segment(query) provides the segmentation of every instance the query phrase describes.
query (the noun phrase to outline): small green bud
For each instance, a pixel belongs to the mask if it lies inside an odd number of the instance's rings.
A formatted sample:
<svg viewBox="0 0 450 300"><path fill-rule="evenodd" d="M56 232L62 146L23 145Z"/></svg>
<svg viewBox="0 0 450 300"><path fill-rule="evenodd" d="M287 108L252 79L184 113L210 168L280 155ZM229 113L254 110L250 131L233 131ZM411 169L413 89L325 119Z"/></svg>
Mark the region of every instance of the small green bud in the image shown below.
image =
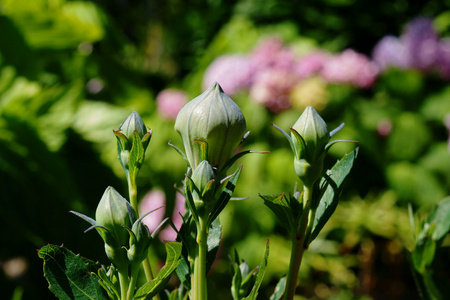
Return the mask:
<svg viewBox="0 0 450 300"><path fill-rule="evenodd" d="M315 183L322 175L323 165L326 152L326 147L330 139L330 133L325 122L312 106L308 106L291 129L291 135L293 146L295 150L295 156L294 165L296 173L303 182L304 184L311 185Z"/></svg>
<svg viewBox="0 0 450 300"><path fill-rule="evenodd" d="M128 244L128 234L124 226L131 227L134 216L133 210L127 200L122 197L114 188L108 187L105 191L97 207L96 214L96 224L106 228L110 236L116 241L117 245L122 246ZM105 240L105 243L109 244L109 240ZM130 217L130 211L132 215Z"/></svg>
<svg viewBox="0 0 450 300"><path fill-rule="evenodd" d="M213 85L200 95L189 102L181 109L176 119L175 126L176 131L181 135L190 166L193 170L198 166L201 160L200 155L200 145L195 140L203 140L207 142L209 148L208 153L208 160L211 165L220 171L227 161L232 157L246 130L246 122L242 112L236 103L227 95L224 92L218 83L214 83Z"/></svg>
<svg viewBox="0 0 450 300"><path fill-rule="evenodd" d="M214 172L209 162L204 159L197 167L193 172L192 177L192 181L195 188L191 185L191 190L193 197L195 203L204 202L205 200L207 201L210 199L206 199L213 194L212 183L213 185L215 177Z"/></svg>
<svg viewBox="0 0 450 300"><path fill-rule="evenodd" d="M151 235L147 226L142 223L142 219L138 219L134 224L130 231L129 229L130 237L130 241L129 248L127 254L129 261L133 264L139 264L146 258L148 253L148 249L153 239Z"/></svg>
<svg viewBox="0 0 450 300"><path fill-rule="evenodd" d="M325 122L312 106L308 106L299 118L292 128L298 132L306 145L306 149L302 149L299 141L297 141L295 134L291 132L291 136L297 149L302 152L299 156L313 162L317 160L324 150L330 139L330 133Z"/></svg>
<svg viewBox="0 0 450 300"><path fill-rule="evenodd" d="M152 135L152 131L147 129L143 121L137 112L132 112L127 118L114 133L117 139L118 153L120 162L125 171L130 171L135 175L137 175L138 170L142 164L144 159L146 149L150 141ZM130 156L134 157L134 161L130 161Z"/></svg>
<svg viewBox="0 0 450 300"><path fill-rule="evenodd" d="M138 113L136 112L132 112L120 126L119 129L127 138L132 140L133 138L133 132L136 130L142 140L143 136L144 137L147 132L147 129L142 119Z"/></svg>

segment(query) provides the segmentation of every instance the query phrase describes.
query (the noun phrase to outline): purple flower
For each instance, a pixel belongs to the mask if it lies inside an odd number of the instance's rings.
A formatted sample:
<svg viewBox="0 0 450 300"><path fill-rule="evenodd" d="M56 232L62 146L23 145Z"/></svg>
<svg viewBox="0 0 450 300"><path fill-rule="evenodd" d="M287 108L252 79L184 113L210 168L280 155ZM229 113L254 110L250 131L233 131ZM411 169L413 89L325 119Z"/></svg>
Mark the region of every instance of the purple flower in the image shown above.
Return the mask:
<svg viewBox="0 0 450 300"><path fill-rule="evenodd" d="M328 82L341 84L344 83L352 84L361 88L368 88L372 86L375 81L378 74L378 69L377 65L364 55L356 52L350 49L347 49L341 53L330 57L326 62L321 72L321 76Z"/></svg>
<svg viewBox="0 0 450 300"><path fill-rule="evenodd" d="M182 107L186 104L188 100L188 96L184 91L176 89L165 89L159 93L156 99L157 107L158 112L160 116L173 120L175 120L178 114Z"/></svg>
<svg viewBox="0 0 450 300"><path fill-rule="evenodd" d="M439 52L437 66L439 72L441 76L445 79L449 80L450 78L450 39L442 39L439 43Z"/></svg>
<svg viewBox="0 0 450 300"><path fill-rule="evenodd" d="M373 59L380 69L384 71L390 67L395 67L400 69L404 69L408 68L407 50L403 43L397 37L391 36L385 36L378 42L374 48L372 55Z"/></svg>
<svg viewBox="0 0 450 300"><path fill-rule="evenodd" d="M289 108L291 104L290 105L289 95L293 86L297 83L299 79L297 75L293 72L280 69L271 68L260 72L256 78L254 83L251 88L250 93L251 99L258 103L261 103L273 112L279 112Z"/></svg>
<svg viewBox="0 0 450 300"><path fill-rule="evenodd" d="M220 82L221 87L227 94L232 95L242 88L249 86L251 76L249 59L243 55L224 55L213 61L206 71L203 80L203 89L207 89L215 82Z"/></svg>
<svg viewBox="0 0 450 300"><path fill-rule="evenodd" d="M417 18L408 24L400 39L407 49L407 53L408 65L413 68L416 68L423 71L428 70L436 65L439 53L439 46L437 33L435 31L432 24L432 20L428 18Z"/></svg>

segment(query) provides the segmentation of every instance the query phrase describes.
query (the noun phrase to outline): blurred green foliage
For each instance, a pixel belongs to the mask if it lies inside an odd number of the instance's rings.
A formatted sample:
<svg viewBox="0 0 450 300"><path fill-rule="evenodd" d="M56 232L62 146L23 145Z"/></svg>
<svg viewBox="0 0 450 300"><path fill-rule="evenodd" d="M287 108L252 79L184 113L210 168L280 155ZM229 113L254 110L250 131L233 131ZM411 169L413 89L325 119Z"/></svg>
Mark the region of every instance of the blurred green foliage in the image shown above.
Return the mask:
<svg viewBox="0 0 450 300"><path fill-rule="evenodd" d="M181 146L181 140L173 129L174 122L157 115L155 95L165 87L180 87L193 97L200 93L204 71L215 58L226 53L247 53L263 37L277 34L301 52L317 47L337 52L349 47L368 55L378 40L386 34L398 35L407 22L417 16L431 16L442 37L450 35L450 1L427 1L385 0L373 2L350 0L288 1L261 0L157 1L123 0L119 1L17 0L0 0L0 208L0 289L4 299L52 299L42 272L42 264L35 251L48 243L63 243L76 253L106 263L101 240L94 234L82 234L86 224L67 213L71 209L92 215L105 188L110 185L126 195L126 184L118 161L113 131L135 109L154 132L138 182L141 197L153 187L165 190L169 211L173 207L175 196L174 184L180 185L186 165L166 142ZM320 115L334 128L342 122L347 124L336 138L359 140L360 152L335 214L311 247L300 272L301 282L299 289L306 299L417 299L417 295L407 257L414 244L408 220L407 204L412 203L415 211L430 211L435 204L450 193L450 157L444 120L450 113L450 89L448 83L433 75L410 71L391 70L381 76L371 90L358 90L349 86L327 85L330 102ZM246 149L272 151L267 155L254 154L242 159L244 167L236 193L250 199L230 203L221 217L224 231L223 246L210 274L210 289L220 299L228 299L232 274L228 255L235 247L250 266L260 263L266 239L270 238L270 255L264 283L260 291L261 299L268 299L277 281L287 270L289 243L286 234L257 195L292 191L296 179L290 151L284 137L270 126L270 121L287 130L302 112L293 109L274 115L263 107L250 101L247 92L233 97L243 110L251 134L244 145ZM340 143L332 147L326 165L330 166L354 146ZM154 248L155 260L164 260L162 243ZM444 239L441 246L448 247L450 240Z"/></svg>

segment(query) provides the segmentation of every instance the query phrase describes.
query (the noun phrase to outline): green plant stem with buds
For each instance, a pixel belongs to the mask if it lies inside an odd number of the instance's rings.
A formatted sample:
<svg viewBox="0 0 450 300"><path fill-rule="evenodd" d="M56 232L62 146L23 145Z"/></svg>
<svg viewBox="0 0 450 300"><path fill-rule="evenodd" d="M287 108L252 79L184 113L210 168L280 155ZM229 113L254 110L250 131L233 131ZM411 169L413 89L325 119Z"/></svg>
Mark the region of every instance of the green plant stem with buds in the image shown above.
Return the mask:
<svg viewBox="0 0 450 300"><path fill-rule="evenodd" d="M129 194L130 202L132 206L138 214L137 188L135 180L132 180L130 175L126 174L128 185ZM155 278L154 277L148 257L142 262L142 263L147 282L151 281ZM160 296L158 294L154 297L156 300L160 300ZM136 276L137 278L137 273Z"/></svg>
<svg viewBox="0 0 450 300"><path fill-rule="evenodd" d="M286 281L286 285L284 297L284 300L292 300L294 297L297 284L298 275L304 252L308 240L310 235L311 235L312 225L314 221L315 210L311 210L312 192L312 188L305 185L303 193L303 200L304 206L302 214L300 220L297 232L296 234L292 236L292 245L289 269Z"/></svg>
<svg viewBox="0 0 450 300"><path fill-rule="evenodd" d="M192 289L192 300L203 300L207 299L206 269L207 247L207 240L208 230L206 220L206 218L199 217L199 222L197 228L197 250L195 258L194 256L193 269L193 273L191 281Z"/></svg>

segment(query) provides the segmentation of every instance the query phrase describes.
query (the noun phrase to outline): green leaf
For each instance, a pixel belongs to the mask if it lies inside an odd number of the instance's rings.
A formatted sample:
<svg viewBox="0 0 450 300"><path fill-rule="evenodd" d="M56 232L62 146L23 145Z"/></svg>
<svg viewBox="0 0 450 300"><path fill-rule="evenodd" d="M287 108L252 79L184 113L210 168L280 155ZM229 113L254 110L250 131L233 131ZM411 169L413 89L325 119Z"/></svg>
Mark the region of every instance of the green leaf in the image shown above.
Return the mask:
<svg viewBox="0 0 450 300"><path fill-rule="evenodd" d="M233 267L234 274L232 280L231 289L231 293L234 300L240 300L240 292L242 280L242 274L239 266L241 262L240 261L237 251L235 250L234 262L232 263Z"/></svg>
<svg viewBox="0 0 450 300"><path fill-rule="evenodd" d="M431 265L433 261L435 255L436 249L436 242L432 239L427 237L420 240L413 251L412 256L413 264L416 270L421 274L425 274L427 266Z"/></svg>
<svg viewBox="0 0 450 300"><path fill-rule="evenodd" d="M100 268L99 264L75 254L63 246L48 245L41 248L38 253L39 257L44 260L44 275L49 283L49 289L60 299L108 299L104 290L99 283L99 279L95 273Z"/></svg>
<svg viewBox="0 0 450 300"><path fill-rule="evenodd" d="M450 197L447 197L437 204L437 205L433 211L429 216L426 222L430 224L435 224L434 231L431 237L433 240L438 241L444 237L448 233L450 229Z"/></svg>
<svg viewBox="0 0 450 300"><path fill-rule="evenodd" d="M332 167L327 173L328 175L326 179L322 178L319 186L325 186L326 189L319 203L316 213L311 236L309 243L313 241L334 212L339 202L339 197L343 187L343 183L349 174L352 167L357 156L358 150L360 148L356 148L353 152L347 154Z"/></svg>
<svg viewBox="0 0 450 300"><path fill-rule="evenodd" d="M160 271L157 275L155 279L145 284L140 288L139 288L134 297L134 299L149 299L153 297L159 293L165 286L169 280L171 275L179 265L181 261L180 257L182 249L182 244L177 242L166 242L165 245L167 254L166 263L164 267Z"/></svg>
<svg viewBox="0 0 450 300"><path fill-rule="evenodd" d="M286 277L282 277L279 281L276 286L273 294L271 295L270 300L280 300L282 297L284 293L286 281Z"/></svg>
<svg viewBox="0 0 450 300"><path fill-rule="evenodd" d="M129 170L131 178L135 179L136 180L139 170L143 163L145 155L145 152L142 143L141 139L136 129L133 133L133 138L132 147L130 152L129 163Z"/></svg>
<svg viewBox="0 0 450 300"><path fill-rule="evenodd" d="M266 244L266 247L263 259L260 266L256 280L251 292L248 297L242 298L245 299L252 300L256 300L256 299L258 295L258 291L262 283L266 269L268 261L269 251L269 239Z"/></svg>
<svg viewBox="0 0 450 300"><path fill-rule="evenodd" d="M208 219L208 225L212 224L214 221L225 207L231 198L233 192L240 175L242 168L242 164L237 170L234 175L227 183L224 189L220 195L215 207L210 215Z"/></svg>
<svg viewBox="0 0 450 300"><path fill-rule="evenodd" d="M222 231L222 227L218 218L216 218L212 224L211 224L209 229L208 232L207 244L208 250L206 261L206 271L207 273L210 269L215 260L220 243L221 239Z"/></svg>
<svg viewBox="0 0 450 300"><path fill-rule="evenodd" d="M279 221L284 227L288 229L291 234L296 232L295 219L292 210L286 200L284 192L283 194L269 195L259 195L264 201L264 203L268 208L272 210L277 217ZM295 201L297 199L292 199Z"/></svg>

